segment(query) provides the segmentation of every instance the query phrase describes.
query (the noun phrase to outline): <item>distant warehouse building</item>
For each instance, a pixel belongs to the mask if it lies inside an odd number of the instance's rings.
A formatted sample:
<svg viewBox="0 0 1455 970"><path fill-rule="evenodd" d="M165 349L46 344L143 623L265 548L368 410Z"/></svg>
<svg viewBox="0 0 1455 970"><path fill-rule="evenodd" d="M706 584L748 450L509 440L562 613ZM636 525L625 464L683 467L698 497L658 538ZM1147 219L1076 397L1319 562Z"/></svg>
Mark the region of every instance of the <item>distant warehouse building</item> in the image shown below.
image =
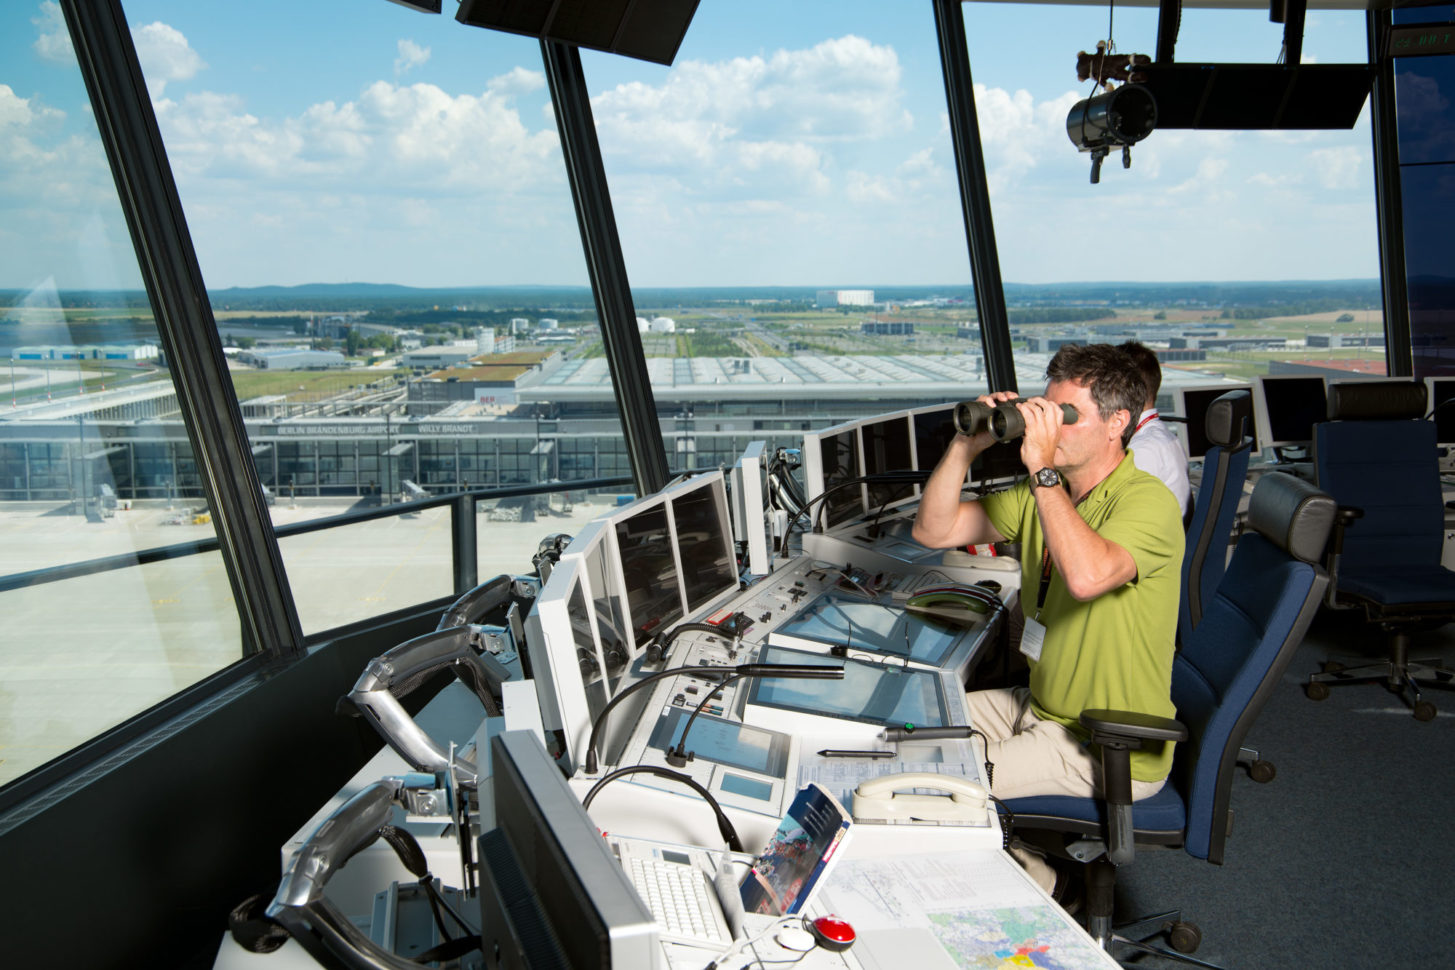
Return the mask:
<svg viewBox="0 0 1455 970"><path fill-rule="evenodd" d="M850 306L872 306L875 302L873 289L868 289L822 290L817 292L816 302L819 307Z"/></svg>
<svg viewBox="0 0 1455 970"><path fill-rule="evenodd" d="M309 370L346 368L350 365L343 354L335 351L327 351L303 349L256 349L239 353L238 360L264 370Z"/></svg>
<svg viewBox="0 0 1455 970"><path fill-rule="evenodd" d="M899 336L912 336L915 332L914 323L906 321L863 321L861 325L861 333L868 335Z"/></svg>
<svg viewBox="0 0 1455 970"><path fill-rule="evenodd" d="M159 347L154 344L103 344L99 345L53 345L20 347L13 350L11 355L14 360L38 361L53 360L112 360L131 361L154 360L159 357Z"/></svg>

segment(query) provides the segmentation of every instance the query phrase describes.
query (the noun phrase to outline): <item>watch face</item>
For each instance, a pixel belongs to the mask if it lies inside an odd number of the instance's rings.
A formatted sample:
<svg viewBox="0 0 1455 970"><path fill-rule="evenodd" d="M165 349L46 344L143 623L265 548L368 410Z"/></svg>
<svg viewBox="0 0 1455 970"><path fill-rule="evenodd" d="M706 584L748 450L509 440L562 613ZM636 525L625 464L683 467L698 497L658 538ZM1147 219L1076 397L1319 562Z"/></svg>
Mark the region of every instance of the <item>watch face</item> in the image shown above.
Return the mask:
<svg viewBox="0 0 1455 970"><path fill-rule="evenodd" d="M1043 468L1036 473L1035 478L1038 484L1043 487L1053 487L1060 484L1060 477L1056 470L1052 468Z"/></svg>

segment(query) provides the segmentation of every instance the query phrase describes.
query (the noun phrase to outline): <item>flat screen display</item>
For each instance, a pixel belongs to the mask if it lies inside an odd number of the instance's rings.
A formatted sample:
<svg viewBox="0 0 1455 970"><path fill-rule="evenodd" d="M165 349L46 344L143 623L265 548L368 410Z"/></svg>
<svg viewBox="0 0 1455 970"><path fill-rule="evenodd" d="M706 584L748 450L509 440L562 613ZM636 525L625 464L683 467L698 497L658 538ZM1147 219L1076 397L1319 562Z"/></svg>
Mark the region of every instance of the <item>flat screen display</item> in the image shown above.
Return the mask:
<svg viewBox="0 0 1455 970"><path fill-rule="evenodd" d="M1265 430L1268 440L1266 444L1273 446L1307 446L1313 441L1313 426L1326 420L1327 411L1326 392L1323 378L1317 376L1267 377L1259 380L1265 404L1268 426Z"/></svg>
<svg viewBox="0 0 1455 970"><path fill-rule="evenodd" d="M930 471L937 465L956 433L953 418L953 405L943 408L917 413L912 416L912 423L915 446L915 466L917 470Z"/></svg>
<svg viewBox="0 0 1455 970"><path fill-rule="evenodd" d="M781 778L785 776L789 741L786 735L751 727L704 714L696 717L687 740L687 749L695 753L697 758L767 776ZM674 708L658 720L649 739L649 746L664 752L677 745L692 710Z"/></svg>
<svg viewBox="0 0 1455 970"><path fill-rule="evenodd" d="M754 681L749 694L749 703L800 712L893 726L912 724L923 726L945 726L946 708L941 692L938 671L911 669L899 664L885 664L833 657L770 645L760 651L759 662L844 666L843 680L819 679L762 678Z"/></svg>
<svg viewBox="0 0 1455 970"><path fill-rule="evenodd" d="M1229 385L1207 388L1181 388L1176 391L1181 401L1183 416L1187 419L1185 430L1189 459L1202 459L1211 445L1206 433L1206 417L1208 408L1214 400L1231 391L1241 389L1252 390L1248 385ZM1257 436L1254 427L1248 427L1247 435L1254 438L1253 451L1258 450Z"/></svg>
<svg viewBox="0 0 1455 970"><path fill-rule="evenodd" d="M817 642L848 647L850 651L861 651L910 659L937 667L945 663L966 629L935 617L919 614L900 607L830 593L819 598L799 614L779 626L776 632Z"/></svg>
<svg viewBox="0 0 1455 970"><path fill-rule="evenodd" d="M824 494L821 521L825 527L832 527L858 516L863 511L860 487L841 484L861 476L854 429L827 436L820 440Z"/></svg>
<svg viewBox="0 0 1455 970"><path fill-rule="evenodd" d="M686 595L688 612L694 612L719 594L737 589L737 570L724 509L718 501L718 491L706 487L693 490L671 501Z"/></svg>
<svg viewBox="0 0 1455 970"><path fill-rule="evenodd" d="M1455 403L1449 403L1455 400L1455 378L1428 378L1430 389L1429 404L1437 429L1437 442L1443 445L1455 444Z"/></svg>
<svg viewBox="0 0 1455 970"><path fill-rule="evenodd" d="M576 655L573 659L581 674L590 713L593 721L607 702L607 690L596 651L596 644L590 627L585 594L581 585L578 581L573 586L568 599L568 608ZM556 676L574 676L569 667L564 671L557 669Z"/></svg>
<svg viewBox="0 0 1455 970"><path fill-rule="evenodd" d="M683 615L677 573L665 507L656 504L616 523L616 535L634 641L640 647L661 628Z"/></svg>
<svg viewBox="0 0 1455 970"><path fill-rule="evenodd" d="M905 417L901 417L868 423L861 427L865 476L913 470L909 426ZM887 505L914 497L913 484L879 484L869 483L867 487L868 505L867 511L870 515Z"/></svg>

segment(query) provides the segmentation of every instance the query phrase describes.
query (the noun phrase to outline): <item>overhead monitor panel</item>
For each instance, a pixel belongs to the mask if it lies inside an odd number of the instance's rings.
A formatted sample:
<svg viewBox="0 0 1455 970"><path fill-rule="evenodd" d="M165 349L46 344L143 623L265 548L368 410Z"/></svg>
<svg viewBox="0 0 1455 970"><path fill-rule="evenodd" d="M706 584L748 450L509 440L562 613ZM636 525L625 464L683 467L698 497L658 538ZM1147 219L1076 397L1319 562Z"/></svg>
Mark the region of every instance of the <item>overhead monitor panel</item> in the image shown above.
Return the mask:
<svg viewBox="0 0 1455 970"><path fill-rule="evenodd" d="M1206 432L1206 417L1208 408L1214 400L1228 392L1241 389L1252 391L1254 386L1247 384L1226 383L1200 386L1182 386L1172 389L1175 414L1187 418L1186 424L1179 423L1173 424L1186 449L1190 460L1202 460L1210 446ZM1254 451L1258 449L1256 422L1254 427L1247 432L1254 438Z"/></svg>
<svg viewBox="0 0 1455 970"><path fill-rule="evenodd" d="M1325 380L1321 375L1260 375L1254 397L1256 420L1264 439L1260 443L1264 449L1295 448L1302 449L1310 446L1313 439L1313 425L1325 421L1327 412Z"/></svg>

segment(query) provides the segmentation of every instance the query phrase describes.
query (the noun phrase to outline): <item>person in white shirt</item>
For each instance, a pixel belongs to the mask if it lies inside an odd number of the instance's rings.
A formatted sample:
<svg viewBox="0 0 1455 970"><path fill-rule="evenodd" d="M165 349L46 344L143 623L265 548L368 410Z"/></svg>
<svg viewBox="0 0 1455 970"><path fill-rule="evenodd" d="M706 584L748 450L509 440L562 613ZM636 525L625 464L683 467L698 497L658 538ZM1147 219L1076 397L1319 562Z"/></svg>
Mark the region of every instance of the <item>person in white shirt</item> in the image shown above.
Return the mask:
<svg viewBox="0 0 1455 970"><path fill-rule="evenodd" d="M1187 458L1182 446L1171 429L1159 419L1155 404L1161 381L1160 363L1155 352L1138 342L1132 341L1119 346L1140 373L1148 389L1148 395L1128 447L1137 468L1146 471L1163 481L1178 500L1186 523L1191 505L1191 491L1187 468Z"/></svg>

